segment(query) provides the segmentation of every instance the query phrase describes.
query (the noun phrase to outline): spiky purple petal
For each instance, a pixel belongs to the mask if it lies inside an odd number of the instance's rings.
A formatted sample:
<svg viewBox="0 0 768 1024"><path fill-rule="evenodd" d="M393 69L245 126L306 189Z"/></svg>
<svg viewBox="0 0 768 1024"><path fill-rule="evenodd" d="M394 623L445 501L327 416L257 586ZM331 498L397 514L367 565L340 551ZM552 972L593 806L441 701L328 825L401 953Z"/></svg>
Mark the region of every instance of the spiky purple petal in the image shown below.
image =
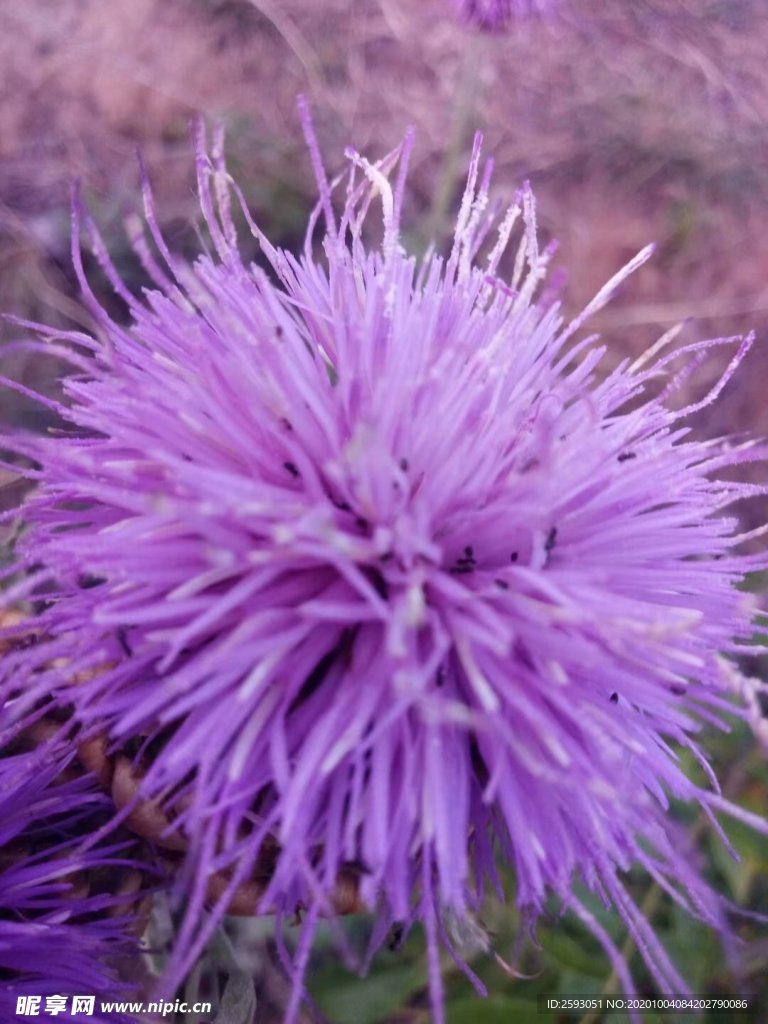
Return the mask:
<svg viewBox="0 0 768 1024"><path fill-rule="evenodd" d="M65 773L74 753L62 742L54 741L35 751L8 753L0 759L0 1020L16 1019L18 996L40 996L59 995L67 997L67 1010L57 1015L59 1020L71 1020L72 995L97 996L94 1021L125 1021L123 1014L101 1013L97 1000L115 1000L130 994L130 988L117 972L118 960L138 955L137 943L128 936L134 900L130 896L99 891L90 884L95 873L133 865L131 845L115 840L90 847L87 843L94 830L105 824L114 813L110 803L87 777L67 777Z"/></svg>

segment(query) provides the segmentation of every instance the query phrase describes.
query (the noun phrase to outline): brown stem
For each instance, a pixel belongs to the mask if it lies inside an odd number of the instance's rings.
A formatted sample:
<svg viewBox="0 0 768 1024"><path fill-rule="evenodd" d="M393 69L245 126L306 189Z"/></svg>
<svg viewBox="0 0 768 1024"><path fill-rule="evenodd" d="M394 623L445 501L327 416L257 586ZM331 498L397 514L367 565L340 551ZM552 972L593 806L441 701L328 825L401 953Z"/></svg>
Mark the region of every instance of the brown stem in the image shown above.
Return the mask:
<svg viewBox="0 0 768 1024"><path fill-rule="evenodd" d="M112 780L112 796L118 810L133 805L125 820L126 825L138 834L167 849L184 852L189 844L183 834L172 828L172 824L157 800L135 800L142 777L135 775L130 758L118 754L114 761L114 772Z"/></svg>

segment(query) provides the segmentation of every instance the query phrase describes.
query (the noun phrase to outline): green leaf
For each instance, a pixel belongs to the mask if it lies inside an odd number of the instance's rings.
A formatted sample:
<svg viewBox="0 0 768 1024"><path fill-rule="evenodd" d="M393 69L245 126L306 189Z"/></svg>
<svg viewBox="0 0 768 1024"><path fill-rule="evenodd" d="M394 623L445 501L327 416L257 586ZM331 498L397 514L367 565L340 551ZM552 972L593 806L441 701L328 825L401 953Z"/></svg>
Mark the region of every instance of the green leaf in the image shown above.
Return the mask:
<svg viewBox="0 0 768 1024"><path fill-rule="evenodd" d="M596 955L585 946L561 932L549 931L540 935L541 942L544 950L560 964L575 969L578 973L597 978L604 978L608 972L605 957L600 954Z"/></svg>
<svg viewBox="0 0 768 1024"><path fill-rule="evenodd" d="M537 1004L528 1000L491 995L487 999L477 996L460 999L446 1007L447 1024L507 1024L511 1021L533 1021L537 1013Z"/></svg>
<svg viewBox="0 0 768 1024"><path fill-rule="evenodd" d="M673 1018L658 1014L645 1011L642 1017L643 1024L673 1024ZM601 1024L628 1024L629 1018L627 1013L609 1013L601 1019ZM674 1020L674 1024L679 1024L680 1018L679 1013ZM695 1021L699 1019L696 1014L691 1014L691 1020Z"/></svg>
<svg viewBox="0 0 768 1024"><path fill-rule="evenodd" d="M666 929L660 933L659 937L675 963L683 969L687 981L694 992L705 993L708 984L722 962L722 952L718 941L714 932L700 921L693 918L681 907L675 905L670 908L670 920Z"/></svg>
<svg viewBox="0 0 768 1024"><path fill-rule="evenodd" d="M311 985L312 994L323 1011L335 1024L377 1024L391 1016L401 1009L414 994L427 986L425 970L421 966L403 965L375 971L369 977L362 979L336 968L325 971L315 977Z"/></svg>

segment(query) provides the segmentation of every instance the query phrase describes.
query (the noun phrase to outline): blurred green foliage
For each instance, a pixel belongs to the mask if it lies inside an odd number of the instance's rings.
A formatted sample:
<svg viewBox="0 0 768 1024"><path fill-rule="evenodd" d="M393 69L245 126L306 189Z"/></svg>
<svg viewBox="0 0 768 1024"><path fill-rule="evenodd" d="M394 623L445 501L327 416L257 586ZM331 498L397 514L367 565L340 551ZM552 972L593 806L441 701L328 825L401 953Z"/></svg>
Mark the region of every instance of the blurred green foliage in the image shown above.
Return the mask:
<svg viewBox="0 0 768 1024"><path fill-rule="evenodd" d="M442 958L448 1024L505 1024L517 1021L538 1021L559 1024L627 1024L628 1015L607 1012L566 1014L538 1010L538 997L620 994L620 987L599 944L571 914L560 916L555 904L536 929L538 946L526 941L511 974L488 953L469 958L472 969L488 988L489 996L483 1000L447 955ZM697 1021L709 1024L761 1024L768 1019L768 981L765 926L756 920L732 915L734 941L724 948L712 930L689 916L640 871L633 871L626 880L633 899L642 907L695 996L747 996L748 1010L708 1011L700 1015L664 1012L643 1014L644 1024L673 1024ZM400 951L381 951L366 978L359 978L340 966L330 933L320 935L309 976L309 989L324 1015L335 1024L430 1024L432 1019L427 989L427 962L423 932L416 927ZM733 903L753 913L768 915L768 844L765 838L738 821L720 821L741 859L735 861L704 817L682 806L673 815L696 837L706 877ZM768 764L747 727L738 723L728 732L710 732L706 743L729 798L754 811L763 813ZM617 915L606 910L590 893L580 892L585 903L627 955L640 995L657 995L644 964ZM489 901L481 917L495 952L507 961L516 947L519 917L513 906ZM364 950L369 924L360 916L343 922L352 947ZM506 876L508 891L514 893L513 878Z"/></svg>

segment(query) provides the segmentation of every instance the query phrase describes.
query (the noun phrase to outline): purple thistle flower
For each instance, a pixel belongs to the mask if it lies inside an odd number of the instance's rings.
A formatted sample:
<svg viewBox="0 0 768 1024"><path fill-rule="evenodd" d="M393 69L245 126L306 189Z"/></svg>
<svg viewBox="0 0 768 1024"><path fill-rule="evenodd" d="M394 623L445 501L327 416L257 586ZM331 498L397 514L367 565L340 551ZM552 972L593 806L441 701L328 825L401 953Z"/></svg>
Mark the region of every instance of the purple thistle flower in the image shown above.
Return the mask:
<svg viewBox="0 0 768 1024"><path fill-rule="evenodd" d="M549 13L552 7L553 0L458 0L460 13L467 22L486 30L494 30L504 28L518 19Z"/></svg>
<svg viewBox="0 0 768 1024"><path fill-rule="evenodd" d="M57 1015L60 1020L81 1020L80 1015L72 1016L72 996L80 995L113 1000L130 995L129 986L117 975L117 961L137 953L136 941L128 936L136 897L101 890L94 873L105 879L109 873L135 867L129 843L117 841L87 848L83 841L113 816L111 802L85 777L69 777L67 766L73 757L64 744L57 742L31 752L6 754L0 759L0 1020L16 1019L18 997L38 996L44 1013L46 996L66 996L66 1011ZM103 1014L96 1003L94 1021L124 1021L123 1014Z"/></svg>
<svg viewBox="0 0 768 1024"><path fill-rule="evenodd" d="M620 875L636 863L692 914L722 931L728 903L703 883L666 811L672 798L731 815L767 832L766 823L687 778L675 751L684 747L709 771L696 737L702 724L738 712L733 655L749 650L754 606L736 584L767 559L743 551L733 504L765 489L721 478L721 471L766 457L764 448L748 441L695 440L689 418L717 398L753 340L726 337L668 352L673 331L639 358L598 374L603 349L579 330L651 252L645 249L568 325L553 295L541 291L553 249L539 250L533 196L527 187L499 218L488 209L489 166L481 173L477 139L450 254L417 260L403 251L398 227L412 140L374 164L351 149L346 205L337 219L316 144L308 131L321 196L300 257L274 248L242 208L269 268L243 265L238 249L219 134L209 161L201 134L197 162L200 199L213 250L189 267L170 253L160 233L148 184L143 193L149 234L133 243L155 287L137 298L124 286L87 216L96 256L131 315L126 327L112 320L91 294L75 244L77 274L103 337L41 331L45 343L68 351L79 372L65 382L66 404L52 404L69 428L59 436L6 441L28 458L37 488L23 507L17 569L29 571L7 600L47 590L38 643L5 657L5 676L72 702L85 729L106 729L116 746L139 735L153 744L139 793L161 802L172 830L190 845L180 877L187 911L166 985L175 986L244 884L255 911L307 912L293 964L297 992L285 1019L293 1021L317 917L338 911L340 878L376 916L372 950L393 924L426 927L435 1020L443 1020L438 950L463 935L484 943L474 917L488 887L499 887L494 850L516 869L516 903L533 923L552 892L599 938L627 991L633 982L616 946L576 893L579 880L620 913L662 991L685 992L685 983L626 889ZM709 395L675 412L668 400L714 346L735 346L735 356ZM383 240L371 250L361 237L375 198L383 208ZM322 259L312 245L321 215L326 224ZM84 214L75 203L75 239Z"/></svg>

